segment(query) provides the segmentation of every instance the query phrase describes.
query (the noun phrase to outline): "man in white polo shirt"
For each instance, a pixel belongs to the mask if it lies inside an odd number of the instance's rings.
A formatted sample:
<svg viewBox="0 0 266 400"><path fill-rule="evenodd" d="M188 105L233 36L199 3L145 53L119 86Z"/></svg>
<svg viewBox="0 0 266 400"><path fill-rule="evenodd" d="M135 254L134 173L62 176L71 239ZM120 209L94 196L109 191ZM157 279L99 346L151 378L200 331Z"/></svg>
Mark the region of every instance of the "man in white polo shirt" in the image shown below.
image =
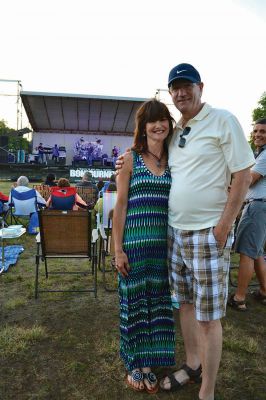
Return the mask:
<svg viewBox="0 0 266 400"><path fill-rule="evenodd" d="M220 319L225 315L227 298L230 249L232 242L232 226L244 200L250 181L250 168L254 163L254 157L238 121L229 111L215 109L201 101L203 86L199 72L190 64L179 64L170 71L168 83L169 91L174 104L181 114L181 118L177 125L176 133L173 137L169 147L169 165L172 177L172 183L169 201L169 275L171 286L180 304L180 319L186 354L186 362L178 371L165 377L160 383L162 389L168 391L178 390L189 382L202 382L199 394L200 400L213 400L215 383L221 357L222 343L222 330ZM230 182L232 176L231 191L227 190Z"/></svg>

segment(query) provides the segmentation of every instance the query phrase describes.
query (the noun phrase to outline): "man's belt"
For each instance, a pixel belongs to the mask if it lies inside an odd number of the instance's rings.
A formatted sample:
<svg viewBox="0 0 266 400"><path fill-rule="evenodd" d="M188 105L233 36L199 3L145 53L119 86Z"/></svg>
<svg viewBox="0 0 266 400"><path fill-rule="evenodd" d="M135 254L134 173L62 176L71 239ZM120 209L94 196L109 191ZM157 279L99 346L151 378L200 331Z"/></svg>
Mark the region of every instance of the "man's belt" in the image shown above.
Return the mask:
<svg viewBox="0 0 266 400"><path fill-rule="evenodd" d="M248 204L255 201L266 202L266 198L259 198L255 199L251 199L245 200L244 204Z"/></svg>

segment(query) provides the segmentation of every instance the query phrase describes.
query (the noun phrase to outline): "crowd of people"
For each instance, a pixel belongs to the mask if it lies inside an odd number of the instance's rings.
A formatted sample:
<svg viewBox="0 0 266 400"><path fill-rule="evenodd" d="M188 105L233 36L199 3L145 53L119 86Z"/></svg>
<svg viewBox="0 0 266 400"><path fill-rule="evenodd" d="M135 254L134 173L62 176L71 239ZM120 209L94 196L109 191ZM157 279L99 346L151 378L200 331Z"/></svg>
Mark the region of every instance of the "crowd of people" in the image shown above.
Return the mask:
<svg viewBox="0 0 266 400"><path fill-rule="evenodd" d="M29 216L40 208L61 209L70 209L74 210L83 209L88 209L92 210L92 215L93 225L96 225L96 214L102 214L103 208L103 201L102 196L104 192L116 192L115 175L112 175L108 181L99 181L97 185L92 181L92 176L89 172L85 172L81 180L72 186L67 178L61 178L57 180L55 174L49 172L44 182L44 187L49 187L50 196L46 201L41 194L41 189L32 189L29 184L29 179L25 176L20 176L12 186L9 196L0 191L0 212L6 218L12 207L16 210L14 215ZM85 188L85 192L90 201L85 201L78 192L78 188ZM14 195L16 193L26 193L31 191L31 197L27 196L18 200ZM69 201L66 201L68 197Z"/></svg>
<svg viewBox="0 0 266 400"><path fill-rule="evenodd" d="M126 369L126 383L131 389L152 394L160 390L168 392L176 391L191 383L200 383L199 400L215 400L215 386L222 353L222 331L221 318L225 317L227 304L234 310L243 312L247 310L246 296L249 283L255 271L260 287L253 295L255 299L266 305L266 265L264 255L266 232L266 124L266 117L255 121L252 137L256 150L254 155L237 118L227 110L216 109L201 100L204 87L200 74L194 66L184 63L171 68L168 79L168 89L173 102L180 114L180 120L176 122L165 104L155 99L148 100L137 110L133 147L120 157L115 150L112 155L116 164L117 172L106 184L101 178L96 185L87 171L76 187L91 188L95 194L94 202L94 213L102 213L104 192L118 192L113 218L113 226L115 249L115 262L119 281L118 290L120 305L120 354ZM181 334L183 338L186 358L179 368L159 381L153 368L175 365L175 336ZM240 254L238 284L235 292L228 299L228 280L230 264L230 256L233 242L235 252ZM54 174L48 174L45 184L65 192L71 185L67 179L61 177L57 182ZM181 332L175 329L173 314L173 298L178 302ZM29 190L29 180L21 175L14 189L21 192ZM48 207L53 207L52 194L46 202L36 190L37 201ZM85 207L89 205L76 193L74 209ZM243 205L242 215L235 232L234 223ZM2 200L7 204L11 201L10 197Z"/></svg>

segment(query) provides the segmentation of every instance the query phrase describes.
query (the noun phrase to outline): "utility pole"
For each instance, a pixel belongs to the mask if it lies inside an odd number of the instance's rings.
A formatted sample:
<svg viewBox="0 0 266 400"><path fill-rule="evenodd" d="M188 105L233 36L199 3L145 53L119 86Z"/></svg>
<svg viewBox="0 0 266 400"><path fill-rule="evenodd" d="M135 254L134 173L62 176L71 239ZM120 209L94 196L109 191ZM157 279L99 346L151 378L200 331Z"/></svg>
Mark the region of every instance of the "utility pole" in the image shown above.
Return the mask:
<svg viewBox="0 0 266 400"><path fill-rule="evenodd" d="M16 104L17 109L16 112L16 130L22 129L22 102L20 97L20 93L22 89L22 85L20 80L14 80L4 79L0 79L0 82L11 83L16 83L17 85L17 94L0 94L2 96L15 96L17 97Z"/></svg>

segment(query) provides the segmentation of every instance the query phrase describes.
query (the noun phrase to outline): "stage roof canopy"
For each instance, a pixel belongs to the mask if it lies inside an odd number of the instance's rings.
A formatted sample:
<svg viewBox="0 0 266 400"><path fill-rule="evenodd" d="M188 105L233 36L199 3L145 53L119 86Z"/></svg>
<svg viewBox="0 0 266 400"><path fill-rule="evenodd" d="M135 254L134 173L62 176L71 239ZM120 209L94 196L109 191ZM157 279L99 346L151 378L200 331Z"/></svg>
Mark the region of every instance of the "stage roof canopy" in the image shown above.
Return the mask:
<svg viewBox="0 0 266 400"><path fill-rule="evenodd" d="M134 128L134 120L136 111L142 102L148 100L144 98L133 98L104 96L71 94L49 93L21 91L21 98L32 128L36 132L52 132L92 134L123 135L132 135Z"/></svg>

